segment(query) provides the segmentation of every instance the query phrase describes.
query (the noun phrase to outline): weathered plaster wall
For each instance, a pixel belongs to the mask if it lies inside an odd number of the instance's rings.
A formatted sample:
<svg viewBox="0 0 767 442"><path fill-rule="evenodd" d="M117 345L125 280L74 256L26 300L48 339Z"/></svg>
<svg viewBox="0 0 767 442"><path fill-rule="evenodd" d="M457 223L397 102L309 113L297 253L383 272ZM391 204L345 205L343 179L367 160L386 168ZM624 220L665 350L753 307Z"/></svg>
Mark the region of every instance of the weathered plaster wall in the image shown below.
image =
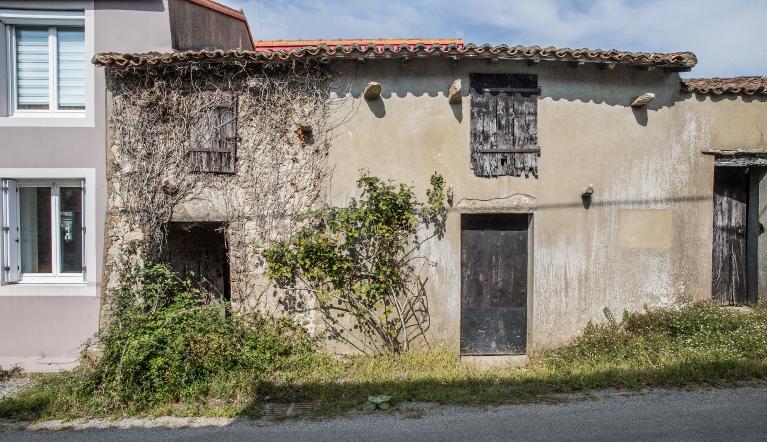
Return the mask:
<svg viewBox="0 0 767 442"><path fill-rule="evenodd" d="M457 349L460 323L460 213L470 200L484 201L484 210L508 211L503 198L524 194L534 200L532 255L529 324L531 351L561 343L581 330L588 320L602 320L605 305L618 315L624 309L672 305L689 296L702 300L710 296L713 159L700 151L713 145L759 145L759 130L743 121L764 120L765 103L700 99L679 95L678 75L619 66L610 71L587 65L575 69L559 63L542 63L536 66L512 62L492 64L462 60L458 63L447 61L336 63L333 68L338 76L335 93L352 95L353 114L338 130L330 153L334 171L331 189L332 202L342 205L355 190L351 184L362 167L379 176L413 184L423 190L432 171L440 172L454 191L454 206L450 212L445 239L430 243L428 252L434 264L428 271L433 343L440 342ZM473 72L537 73L542 91L538 112L539 142L542 149L538 179L521 177L475 178L469 164L469 73ZM382 98L368 102L359 96L368 80L383 83ZM450 106L445 94L455 78L463 81L463 102ZM629 105L635 96L652 91L658 98L645 109L633 110ZM590 183L595 189L591 207L585 210L579 194Z"/></svg>
<svg viewBox="0 0 767 442"><path fill-rule="evenodd" d="M711 284L712 201L714 158L701 152L714 148L762 149L767 101L737 98L715 99L679 94L679 75L620 66L606 71L590 65L574 68L562 63L527 64L507 61L492 65L482 61L414 60L406 64L396 61L336 62L330 67L334 75L329 168L333 171L325 201L342 206L357 190L354 184L362 168L374 175L416 185L422 193L435 170L446 179L452 194L445 238L428 243L424 250L432 264L425 269L431 316L429 343L445 345L458 351L460 330L460 218L462 213L511 212L531 214L528 320L529 350L539 351L561 343L578 333L589 320L602 321L604 306L620 316L621 311L677 305L687 299L709 299ZM539 160L539 177L474 177L469 160L470 72L536 73L542 90L538 106ZM250 201L244 194L263 195L287 191L284 180L270 191L247 192L249 178L280 169L288 158L279 150L263 148L263 128L253 124L246 107L238 117L238 173L231 178L207 180L174 209L173 220L233 222L233 213L249 213L242 226L229 227L228 238L267 238L253 233L264 227L263 201ZM240 294L253 297L270 291L257 258L261 243L250 241L249 252L230 257L234 266L243 263L247 282ZM370 101L362 99L362 91L369 80L383 83L382 98ZM455 78L463 80L462 103L449 105L446 95ZM631 109L632 98L646 92L656 93L656 99L647 108ZM240 168L266 155L276 155L270 167ZM588 209L580 197L585 186L593 185L594 193ZM292 117L279 120L275 132L290 126ZM269 306L285 294L272 291ZM116 230L113 246L126 239ZM280 148L292 153L291 141ZM171 120L169 131L179 130ZM122 147L110 144L113 153ZM249 98L243 91L240 100Z"/></svg>

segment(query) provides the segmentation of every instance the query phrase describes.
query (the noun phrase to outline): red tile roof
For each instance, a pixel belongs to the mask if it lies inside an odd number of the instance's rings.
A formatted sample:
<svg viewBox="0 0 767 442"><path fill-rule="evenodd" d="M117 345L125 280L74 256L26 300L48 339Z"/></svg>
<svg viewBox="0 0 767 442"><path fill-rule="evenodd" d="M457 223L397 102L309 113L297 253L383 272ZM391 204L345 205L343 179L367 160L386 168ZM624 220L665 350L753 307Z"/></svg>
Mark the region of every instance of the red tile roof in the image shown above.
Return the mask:
<svg viewBox="0 0 767 442"><path fill-rule="evenodd" d="M462 46L464 42L463 39L436 38L432 39L404 38L389 38L387 39L375 38L369 39L325 39L303 40L256 40L253 42L255 51L278 50L288 50L325 45L331 47L358 45L364 47L370 45L374 45L378 50L382 49L386 46L399 46L403 45L414 46L420 43L428 45L447 45L454 44Z"/></svg>
<svg viewBox="0 0 767 442"><path fill-rule="evenodd" d="M716 77L712 78L702 78L684 79L681 83L682 90L693 93L717 95L728 94L759 95L767 95L767 77L751 76L740 76L742 77L720 78Z"/></svg>
<svg viewBox="0 0 767 442"><path fill-rule="evenodd" d="M266 62L316 59L320 60L345 59L438 58L473 58L538 61L568 61L601 64L623 64L627 65L660 67L672 70L689 70L698 62L695 54L688 52L662 53L632 52L613 50L603 50L577 49L531 46L484 45L449 43L451 44L425 44L420 42L416 44L389 45L377 46L373 43L362 47L358 44L331 46L323 44L289 50L242 51L236 50L193 51L166 53L153 52L140 54L102 53L94 56L93 61L97 65L115 67L134 67L166 64L211 61L241 61Z"/></svg>

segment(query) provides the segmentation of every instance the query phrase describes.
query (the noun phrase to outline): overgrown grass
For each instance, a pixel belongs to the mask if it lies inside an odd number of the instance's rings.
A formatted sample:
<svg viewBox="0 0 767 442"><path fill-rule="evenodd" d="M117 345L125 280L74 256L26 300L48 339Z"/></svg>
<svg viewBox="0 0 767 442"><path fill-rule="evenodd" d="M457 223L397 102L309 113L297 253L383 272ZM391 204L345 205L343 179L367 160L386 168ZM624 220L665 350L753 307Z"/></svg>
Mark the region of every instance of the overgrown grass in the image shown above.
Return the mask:
<svg viewBox="0 0 767 442"><path fill-rule="evenodd" d="M7 369L0 367L0 382L6 381L10 379L15 376L19 375L22 371L21 367L17 366L12 367Z"/></svg>
<svg viewBox="0 0 767 442"><path fill-rule="evenodd" d="M40 378L35 387L0 403L0 418L37 418L132 414L145 415L173 414L180 415L258 415L263 403L269 401L315 401L320 415L340 412L363 404L369 394L388 394L396 401L423 401L457 404L489 404L549 400L553 394L612 387L630 388L736 384L740 382L767 379L767 309L761 307L745 313L708 304L694 304L675 310L660 310L625 314L621 323L589 324L582 335L570 343L547 354L532 357L528 369L503 367L483 370L461 362L455 355L445 350L406 353L401 356L357 357L340 363L306 347L285 357L275 357L269 370L255 374L247 369L233 369L227 376L212 376L205 385L194 388L194 394L180 394L166 400L143 402L129 401L124 408L107 407L100 397L81 393L82 379L92 376L92 368L85 368L69 373Z"/></svg>

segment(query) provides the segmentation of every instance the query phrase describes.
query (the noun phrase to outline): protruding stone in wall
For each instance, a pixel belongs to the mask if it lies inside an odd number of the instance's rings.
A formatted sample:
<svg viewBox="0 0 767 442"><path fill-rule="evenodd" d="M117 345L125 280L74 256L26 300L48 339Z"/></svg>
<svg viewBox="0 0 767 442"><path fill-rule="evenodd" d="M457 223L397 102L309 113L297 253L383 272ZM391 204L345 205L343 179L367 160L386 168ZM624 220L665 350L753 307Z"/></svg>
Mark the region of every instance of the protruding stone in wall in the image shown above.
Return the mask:
<svg viewBox="0 0 767 442"><path fill-rule="evenodd" d="M366 100L372 100L380 97L382 89L382 85L377 82L369 82L365 87L363 95Z"/></svg>
<svg viewBox="0 0 767 442"><path fill-rule="evenodd" d="M461 95L462 83L460 79L456 79L451 85L448 92L449 104L457 104L461 103L462 97Z"/></svg>
<svg viewBox="0 0 767 442"><path fill-rule="evenodd" d="M655 98L655 93L645 93L635 98L630 106L635 108L644 106L652 102Z"/></svg>

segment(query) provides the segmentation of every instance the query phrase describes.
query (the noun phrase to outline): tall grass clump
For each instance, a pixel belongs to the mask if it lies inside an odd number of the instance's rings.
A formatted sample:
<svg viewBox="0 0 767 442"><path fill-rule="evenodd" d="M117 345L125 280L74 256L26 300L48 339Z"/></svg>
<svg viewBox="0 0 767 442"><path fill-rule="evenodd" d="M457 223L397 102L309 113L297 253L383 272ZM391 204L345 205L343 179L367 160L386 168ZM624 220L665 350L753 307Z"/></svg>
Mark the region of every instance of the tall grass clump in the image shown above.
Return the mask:
<svg viewBox="0 0 767 442"><path fill-rule="evenodd" d="M566 374L575 378L587 379L597 386L639 386L684 385L706 382L715 384L724 381L767 377L767 308L758 307L745 311L723 308L712 303L691 303L676 309L658 309L624 313L622 320L598 324L589 323L582 334L566 345L554 350L539 361L540 367L553 373Z"/></svg>

